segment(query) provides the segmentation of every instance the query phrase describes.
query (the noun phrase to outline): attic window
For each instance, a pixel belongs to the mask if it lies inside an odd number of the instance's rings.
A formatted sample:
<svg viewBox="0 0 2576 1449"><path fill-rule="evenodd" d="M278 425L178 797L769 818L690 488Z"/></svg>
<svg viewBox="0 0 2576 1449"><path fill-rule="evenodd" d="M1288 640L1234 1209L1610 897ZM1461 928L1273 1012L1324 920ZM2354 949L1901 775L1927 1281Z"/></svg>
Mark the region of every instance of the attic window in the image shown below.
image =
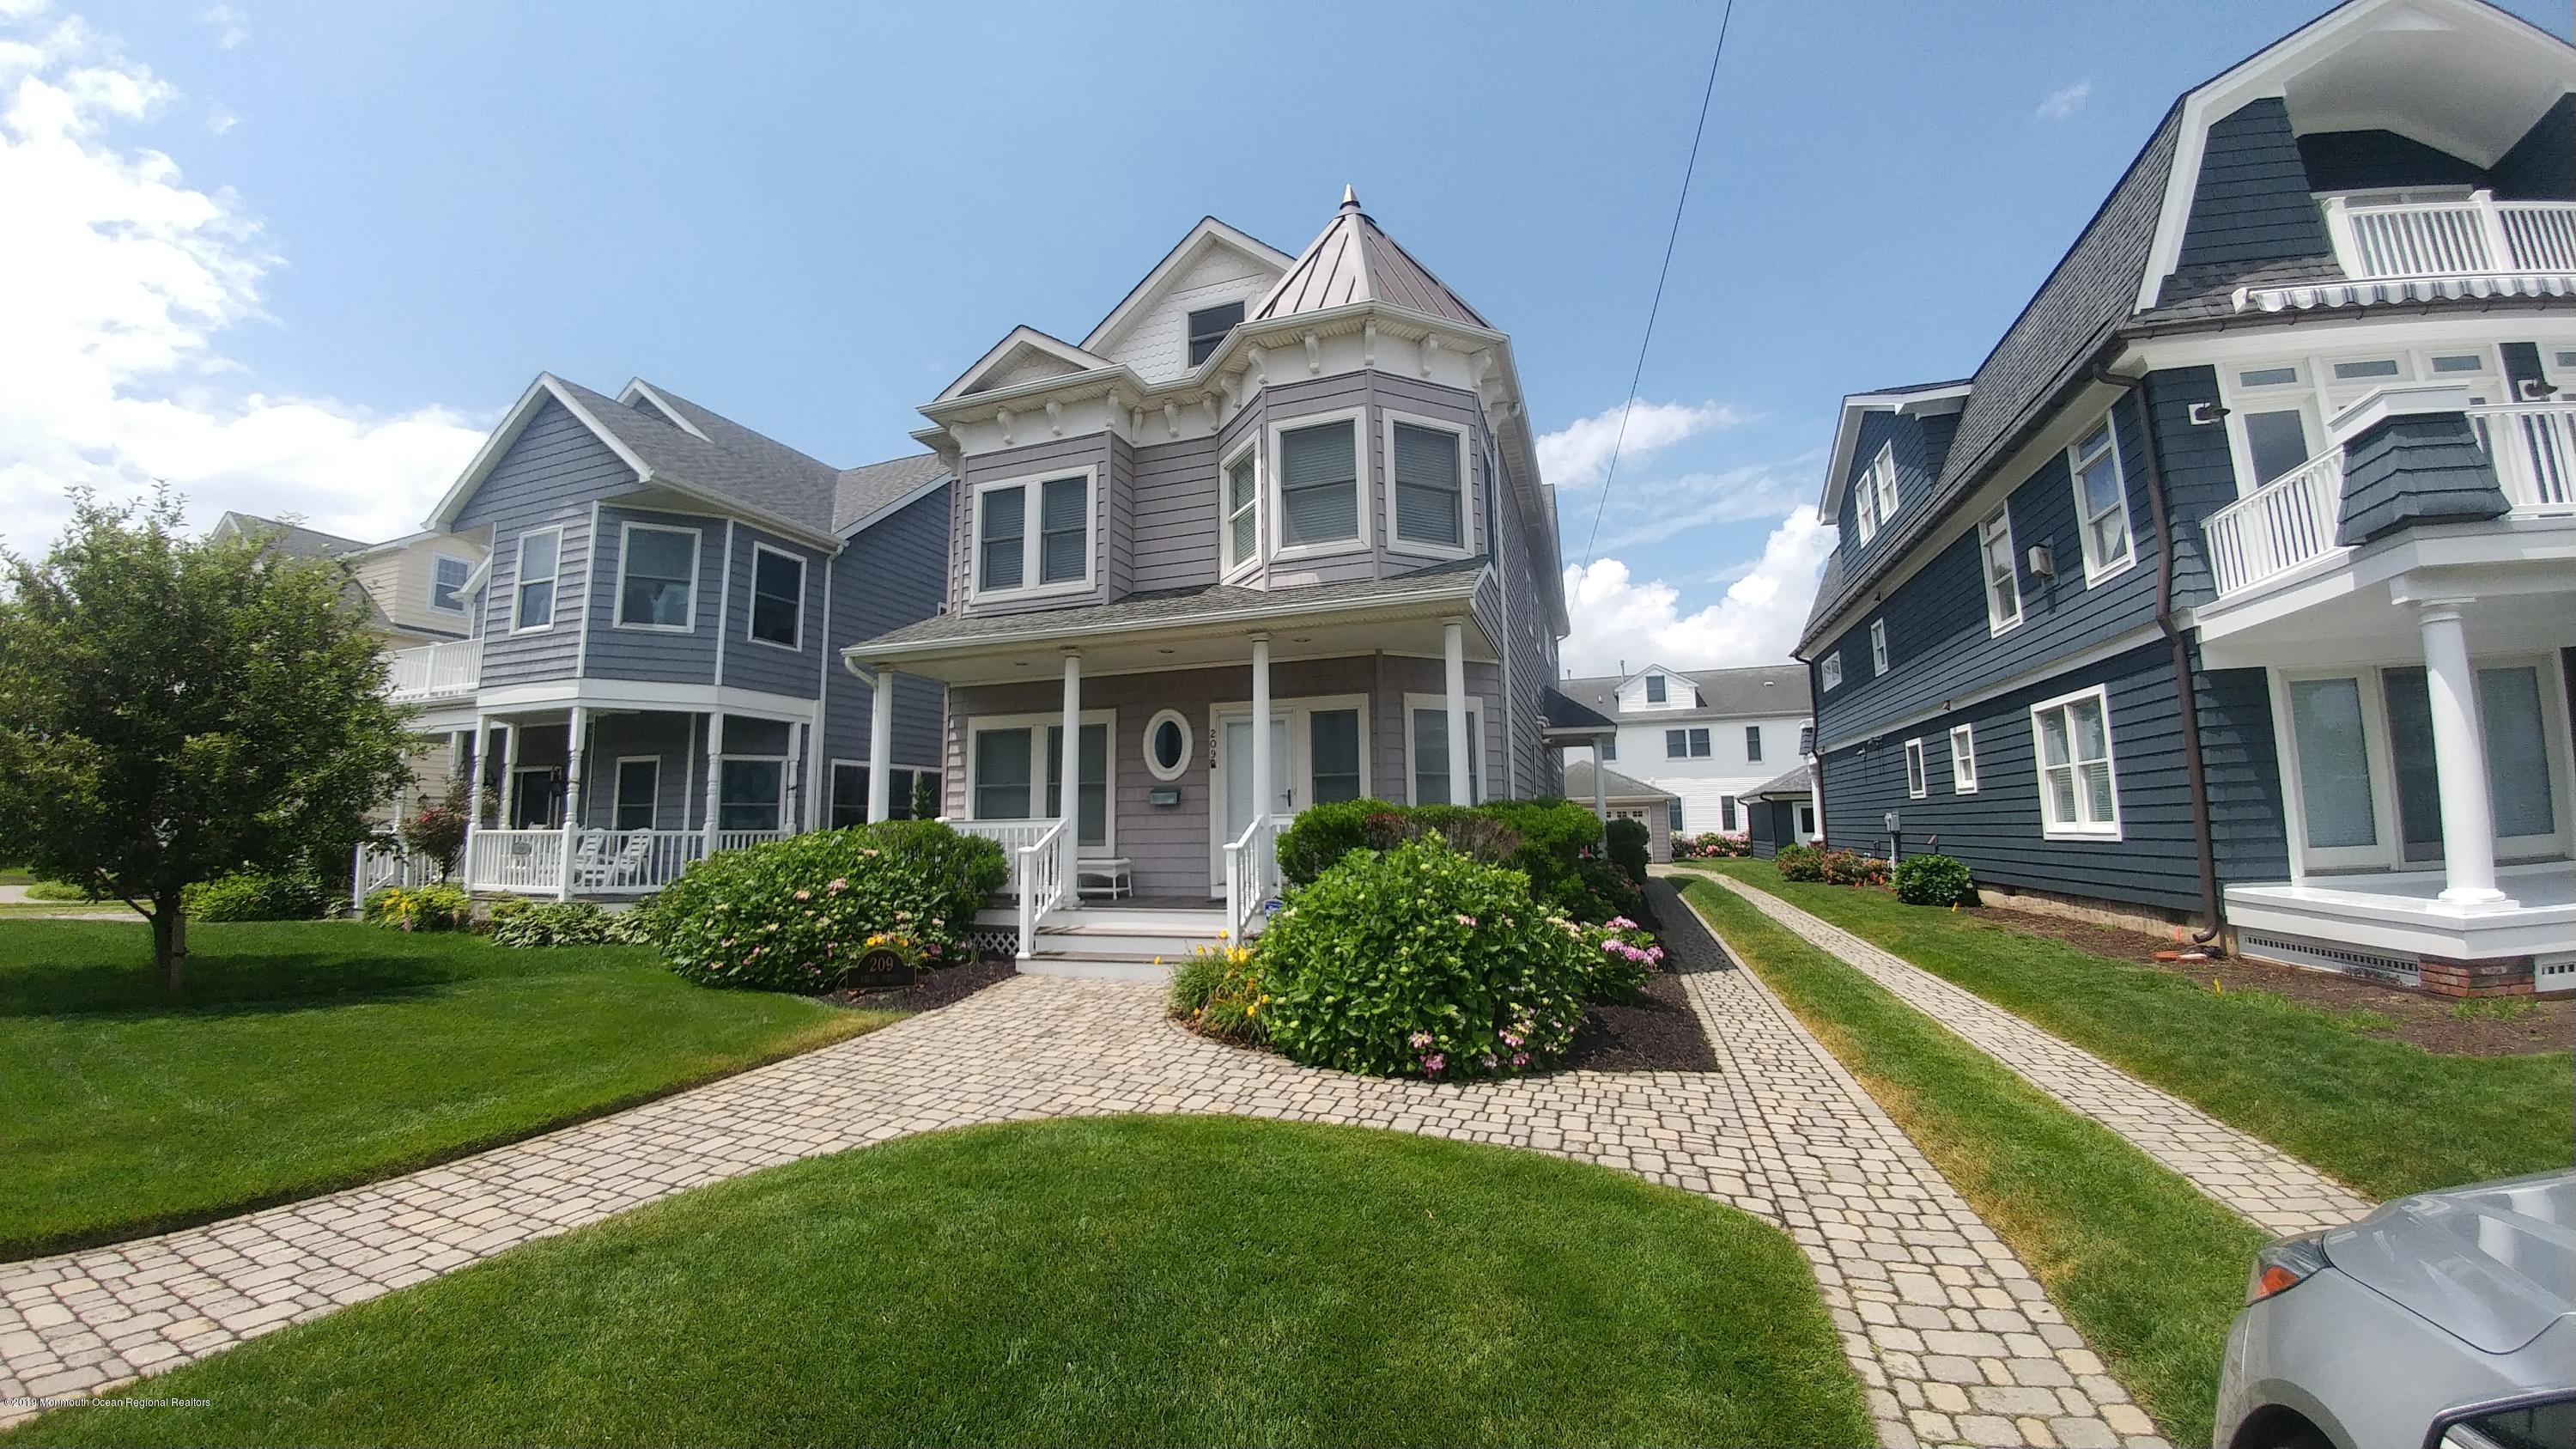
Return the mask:
<svg viewBox="0 0 2576 1449"><path fill-rule="evenodd" d="M1189 365L1195 367L1204 362L1216 349L1231 330L1243 321L1245 311L1244 302L1236 301L1190 312L1188 318Z"/></svg>
<svg viewBox="0 0 2576 1449"><path fill-rule="evenodd" d="M1667 702L1667 682L1663 676L1653 675L1646 680L1646 698L1649 703L1661 704Z"/></svg>
<svg viewBox="0 0 2576 1449"><path fill-rule="evenodd" d="M1893 521L1899 506L1897 475L1891 443L1882 446L1865 473L1855 480L1857 495L1857 514L1861 541L1867 543L1883 525Z"/></svg>

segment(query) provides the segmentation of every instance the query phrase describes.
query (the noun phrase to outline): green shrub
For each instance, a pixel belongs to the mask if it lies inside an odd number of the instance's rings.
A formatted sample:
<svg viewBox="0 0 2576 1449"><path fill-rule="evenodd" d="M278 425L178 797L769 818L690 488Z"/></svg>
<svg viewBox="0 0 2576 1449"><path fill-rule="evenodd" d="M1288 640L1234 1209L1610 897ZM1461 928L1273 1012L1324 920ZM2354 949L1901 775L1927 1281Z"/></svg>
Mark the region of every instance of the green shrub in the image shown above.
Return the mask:
<svg viewBox="0 0 2576 1449"><path fill-rule="evenodd" d="M1775 854L1775 864L1784 880L1796 882L1822 882L1825 878L1825 851L1818 846L1805 844L1782 845Z"/></svg>
<svg viewBox="0 0 2576 1449"><path fill-rule="evenodd" d="M1553 902L1584 920L1601 921L1605 916L1584 913L1586 887L1581 866L1587 852L1598 852L1603 844L1603 823L1587 806L1563 800L1502 800L1477 807L1477 812L1503 823L1518 836L1518 848L1506 862L1528 875L1538 899ZM1642 868L1633 873L1642 880Z"/></svg>
<svg viewBox="0 0 2576 1449"><path fill-rule="evenodd" d="M1226 1040L1260 1045L1267 1037L1261 1014L1267 1001L1256 953L1242 946L1229 945L1196 947L1190 957L1175 968L1171 984L1170 1013L1205 1034Z"/></svg>
<svg viewBox="0 0 2576 1449"><path fill-rule="evenodd" d="M1609 821L1606 834L1608 859L1632 878L1641 881L1646 878L1651 857L1649 828L1643 821L1621 818Z"/></svg>
<svg viewBox="0 0 2576 1449"><path fill-rule="evenodd" d="M1615 917L1635 917L1644 913L1645 905L1641 882L1616 865L1597 856L1584 858L1579 864L1579 880L1589 899L1580 907L1568 909L1577 920L1592 922L1606 921Z"/></svg>
<svg viewBox="0 0 2576 1449"><path fill-rule="evenodd" d="M610 914L593 902L538 902L516 901L517 909L505 913L496 907L492 915L492 939L498 946L526 948L604 944L611 941Z"/></svg>
<svg viewBox="0 0 2576 1449"><path fill-rule="evenodd" d="M92 899L88 890L83 887L65 882L39 880L26 886L25 898L30 901L51 903L64 902L84 902Z"/></svg>
<svg viewBox="0 0 2576 1449"><path fill-rule="evenodd" d="M1373 815L1398 816L1402 808L1377 799L1316 803L1299 812L1290 828L1279 835L1275 853L1282 878L1292 887L1310 884L1350 852L1371 848L1367 825Z"/></svg>
<svg viewBox="0 0 2576 1449"><path fill-rule="evenodd" d="M1872 855L1861 855L1848 850L1834 850L1825 853L1821 862L1823 879L1827 884L1885 886L1889 877L1889 868L1885 859Z"/></svg>
<svg viewBox="0 0 2576 1449"><path fill-rule="evenodd" d="M1436 805L1407 807L1372 799L1310 805L1278 839L1277 853L1283 878L1291 886L1307 886L1353 850L1385 850L1435 832L1454 850L1490 864L1508 865L1529 876L1536 896L1583 920L1598 921L1622 910L1620 902L1605 897L1583 866L1586 851L1596 851L1602 840L1601 822L1585 806L1565 801L1502 800L1471 807Z"/></svg>
<svg viewBox="0 0 2576 1449"><path fill-rule="evenodd" d="M1927 854L1902 859L1893 872L1893 885L1898 899L1906 904L1939 907L1975 904L1977 899L1970 869L1962 862L1942 854Z"/></svg>
<svg viewBox="0 0 2576 1449"><path fill-rule="evenodd" d="M454 885L441 884L416 887L385 887L367 896L363 904L364 920L390 928L408 931L467 929L471 924L471 900L464 890Z"/></svg>
<svg viewBox="0 0 2576 1449"><path fill-rule="evenodd" d="M326 891L317 879L300 873L243 872L192 885L183 891L183 906L190 919L207 922L311 920L321 917L327 909Z"/></svg>
<svg viewBox="0 0 2576 1449"><path fill-rule="evenodd" d="M1616 916L1599 928L1586 929L1584 936L1588 949L1589 983L1582 993L1588 1002L1626 1001L1635 995L1650 973L1661 964L1665 953L1648 932L1626 916Z"/></svg>
<svg viewBox="0 0 2576 1449"><path fill-rule="evenodd" d="M676 973L701 984L812 992L831 988L862 957L869 936L899 932L917 942L924 957L935 964L960 957L976 910L1008 879L1008 864L998 843L958 833L938 821L888 821L795 836L695 861L645 912L652 939Z"/></svg>
<svg viewBox="0 0 2576 1449"><path fill-rule="evenodd" d="M1270 1044L1299 1062L1376 1075L1417 1075L1444 1080L1508 1075L1550 1066L1568 1049L1596 972L1584 929L1532 900L1525 873L1484 864L1426 837L1383 852L1354 851L1293 896L1259 939L1253 956L1271 1002L1263 1010Z"/></svg>
<svg viewBox="0 0 2576 1449"><path fill-rule="evenodd" d="M1673 841L1672 853L1676 859L1721 858L1741 858L1750 854L1749 839L1716 832L1706 832L1696 836Z"/></svg>

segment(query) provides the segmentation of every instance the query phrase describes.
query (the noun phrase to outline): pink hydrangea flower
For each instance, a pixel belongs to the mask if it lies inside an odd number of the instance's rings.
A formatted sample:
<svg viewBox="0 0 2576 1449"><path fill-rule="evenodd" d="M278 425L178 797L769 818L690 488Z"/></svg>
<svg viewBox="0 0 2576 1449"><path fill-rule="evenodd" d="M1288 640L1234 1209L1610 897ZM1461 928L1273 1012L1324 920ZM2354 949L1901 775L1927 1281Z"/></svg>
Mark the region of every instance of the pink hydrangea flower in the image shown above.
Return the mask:
<svg viewBox="0 0 2576 1449"><path fill-rule="evenodd" d="M1422 1062L1423 1069L1428 1074L1436 1074L1442 1070L1445 1064L1445 1056L1436 1053L1425 1057Z"/></svg>

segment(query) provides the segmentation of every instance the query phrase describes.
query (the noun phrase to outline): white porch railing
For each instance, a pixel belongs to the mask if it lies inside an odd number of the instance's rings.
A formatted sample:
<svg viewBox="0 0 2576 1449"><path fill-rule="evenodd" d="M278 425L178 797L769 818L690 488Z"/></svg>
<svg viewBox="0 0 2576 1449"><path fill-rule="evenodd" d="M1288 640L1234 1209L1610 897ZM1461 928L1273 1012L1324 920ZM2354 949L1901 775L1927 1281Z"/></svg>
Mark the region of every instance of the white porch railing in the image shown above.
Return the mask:
<svg viewBox="0 0 2576 1449"><path fill-rule="evenodd" d="M2339 442L2329 450L2207 518L2201 525L2217 591L2221 598L2289 570L2334 548L2340 515L2345 454Z"/></svg>
<svg viewBox="0 0 2576 1449"><path fill-rule="evenodd" d="M474 639L439 643L388 652L387 698L398 701L413 701L473 694L479 685L480 643Z"/></svg>
<svg viewBox="0 0 2576 1449"><path fill-rule="evenodd" d="M1274 892L1276 881L1276 821L1264 813L1249 824L1241 835L1226 847L1227 928L1233 941L1240 944L1249 939L1249 926Z"/></svg>
<svg viewBox="0 0 2576 1449"><path fill-rule="evenodd" d="M2329 235L2344 273L2355 280L2532 273L2576 273L2576 203L2556 201L2496 201L2490 192L2480 190L2464 201L2355 206L2335 197L2325 206Z"/></svg>
<svg viewBox="0 0 2576 1449"><path fill-rule="evenodd" d="M1045 827L1034 841L1010 850L1012 869L1018 888L1018 957L1025 960L1031 957L1036 929L1047 913L1061 904L1067 890L1065 837L1068 821L1060 818L1049 822L1034 822Z"/></svg>
<svg viewBox="0 0 2576 1449"><path fill-rule="evenodd" d="M425 857L414 855L396 839L380 837L362 842L356 847L353 858L351 904L352 914L362 914L366 897L378 890L394 886L411 887L429 884L438 878L437 863Z"/></svg>
<svg viewBox="0 0 2576 1449"><path fill-rule="evenodd" d="M2514 512L2552 513L2576 510L2576 403L2526 403L2474 406L2467 411L2497 473L2499 484Z"/></svg>
<svg viewBox="0 0 2576 1449"><path fill-rule="evenodd" d="M470 836L467 849L466 877L471 889L552 894L561 890L564 838L561 828L543 829L476 829Z"/></svg>
<svg viewBox="0 0 2576 1449"><path fill-rule="evenodd" d="M740 849L784 839L791 833L783 830L719 830L716 835L716 850L721 851Z"/></svg>
<svg viewBox="0 0 2576 1449"><path fill-rule="evenodd" d="M1011 874L1005 885L1005 892L1016 896L1022 892L1023 876L1021 850L1049 834L1057 822L1050 819L1027 820L947 820L947 824L960 833L993 840L1002 847L1010 865Z"/></svg>
<svg viewBox="0 0 2576 1449"><path fill-rule="evenodd" d="M570 883L575 895L646 894L666 887L707 852L708 837L704 830L583 830L574 831ZM469 840L465 874L471 890L553 894L563 889L563 830L556 828L508 830L478 829ZM779 830L717 831L714 846L719 851L738 849L784 838L789 832Z"/></svg>

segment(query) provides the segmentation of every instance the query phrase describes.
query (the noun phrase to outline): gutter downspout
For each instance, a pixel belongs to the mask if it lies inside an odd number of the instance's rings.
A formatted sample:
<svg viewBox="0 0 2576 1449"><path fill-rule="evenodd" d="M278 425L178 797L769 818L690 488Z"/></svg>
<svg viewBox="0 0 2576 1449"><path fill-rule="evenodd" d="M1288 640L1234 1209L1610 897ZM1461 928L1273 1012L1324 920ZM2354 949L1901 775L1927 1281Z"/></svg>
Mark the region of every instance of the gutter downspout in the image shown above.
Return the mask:
<svg viewBox="0 0 2576 1449"><path fill-rule="evenodd" d="M2198 722L2198 712L2187 641L2176 623L2172 602L2175 553L2156 441L2143 387L2146 379L2117 373L2098 360L2090 370L2096 381L2120 387L2136 400L2145 452L2151 518L2159 550L2156 584L2156 622L2168 642L2178 701L2186 776L2191 804L2205 927L2190 936L2195 945L2208 946L2225 931L2224 910L2215 867L2214 844Z"/></svg>

